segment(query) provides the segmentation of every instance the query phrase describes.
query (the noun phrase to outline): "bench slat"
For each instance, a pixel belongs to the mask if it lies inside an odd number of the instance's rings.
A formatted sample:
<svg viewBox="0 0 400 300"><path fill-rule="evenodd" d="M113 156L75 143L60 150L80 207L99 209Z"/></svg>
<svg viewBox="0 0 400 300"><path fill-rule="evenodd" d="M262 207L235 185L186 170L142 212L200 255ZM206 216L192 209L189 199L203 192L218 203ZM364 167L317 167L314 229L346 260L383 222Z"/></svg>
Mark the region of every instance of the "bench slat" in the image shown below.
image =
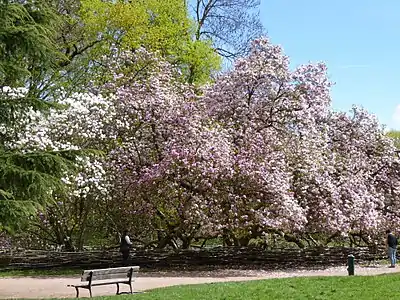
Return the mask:
<svg viewBox="0 0 400 300"><path fill-rule="evenodd" d="M121 284L128 284L128 280L117 280L115 281L97 281L94 283L92 283L92 286L98 286L114 284L118 283Z"/></svg>
<svg viewBox="0 0 400 300"><path fill-rule="evenodd" d="M129 277L129 273L132 268L133 272L134 273L135 273L139 271L139 267L137 266L134 266L130 267L126 267L116 268L104 269L86 270L82 273L81 280L82 281L89 281L90 277L90 273L92 272L92 281L98 280L111 279L116 279L120 278L122 279L127 278Z"/></svg>
<svg viewBox="0 0 400 300"><path fill-rule="evenodd" d="M139 270L140 267L138 266L126 266L128 267L123 267L109 268L99 269L85 270L85 272L90 272L90 271L102 273L106 274L107 273L111 273L126 272L130 270L131 268L134 270Z"/></svg>
<svg viewBox="0 0 400 300"><path fill-rule="evenodd" d="M129 274L127 273L109 274L96 274L94 273L92 277L92 282L95 281L99 280L114 279L127 279L129 278Z"/></svg>
<svg viewBox="0 0 400 300"><path fill-rule="evenodd" d="M91 284L92 287L95 286L107 285L119 283L120 284L127 284L129 283L128 279L118 279L114 280L101 280L93 282ZM69 285L67 286L80 287L88 287L90 283L86 282L82 282L81 284Z"/></svg>

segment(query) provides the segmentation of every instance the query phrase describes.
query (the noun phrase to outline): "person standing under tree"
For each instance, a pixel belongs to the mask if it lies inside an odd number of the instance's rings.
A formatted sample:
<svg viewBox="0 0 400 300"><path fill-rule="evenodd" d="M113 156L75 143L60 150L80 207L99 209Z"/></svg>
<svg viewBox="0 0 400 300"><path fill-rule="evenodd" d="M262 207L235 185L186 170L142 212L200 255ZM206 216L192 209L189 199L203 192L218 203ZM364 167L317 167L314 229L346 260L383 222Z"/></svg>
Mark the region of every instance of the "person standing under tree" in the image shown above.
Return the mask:
<svg viewBox="0 0 400 300"><path fill-rule="evenodd" d="M125 265L127 265L129 257L130 251L132 244L128 235L128 230L124 230L123 235L121 238L120 247L120 252L122 253L123 263Z"/></svg>
<svg viewBox="0 0 400 300"><path fill-rule="evenodd" d="M397 238L390 232L392 231L388 229L386 232L387 235L386 244L387 249L389 258L391 263L390 268L395 268L396 260L397 245L398 243Z"/></svg>

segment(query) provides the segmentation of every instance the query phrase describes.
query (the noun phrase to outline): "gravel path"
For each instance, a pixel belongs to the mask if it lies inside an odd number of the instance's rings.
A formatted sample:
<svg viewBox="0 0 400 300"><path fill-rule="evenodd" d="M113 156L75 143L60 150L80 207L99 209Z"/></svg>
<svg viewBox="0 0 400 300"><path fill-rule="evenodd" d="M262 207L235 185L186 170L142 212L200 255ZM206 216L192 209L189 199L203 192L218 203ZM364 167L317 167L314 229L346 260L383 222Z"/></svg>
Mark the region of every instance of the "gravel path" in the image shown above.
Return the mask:
<svg viewBox="0 0 400 300"><path fill-rule="evenodd" d="M278 271L274 272L259 270L225 270L194 272L160 272L152 273L148 272L140 274L133 286L136 291L144 291L150 289L175 285L206 283L217 282L236 281L255 280L273 278L295 277L302 276L347 276L347 272L346 267L334 267L329 269L319 270L304 270ZM48 277L0 278L0 299L33 298L71 298L75 297L75 289L66 287L69 284L73 284L79 282L79 278L75 276L73 277ZM366 267L356 266L356 275L374 275L388 273L393 273L399 270L381 266L375 267ZM92 292L94 296L115 294L116 288L113 284L109 286L94 287ZM89 296L87 290L81 290L81 296L85 297Z"/></svg>

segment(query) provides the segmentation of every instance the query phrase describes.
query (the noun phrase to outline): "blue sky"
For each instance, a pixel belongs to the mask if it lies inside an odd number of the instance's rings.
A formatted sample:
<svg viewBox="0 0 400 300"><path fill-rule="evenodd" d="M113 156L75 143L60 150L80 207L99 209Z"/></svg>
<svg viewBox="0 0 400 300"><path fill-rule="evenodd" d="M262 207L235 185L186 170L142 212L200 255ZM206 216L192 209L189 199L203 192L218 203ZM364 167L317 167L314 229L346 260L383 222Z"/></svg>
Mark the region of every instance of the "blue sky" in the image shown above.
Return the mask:
<svg viewBox="0 0 400 300"><path fill-rule="evenodd" d="M360 105L378 117L381 123L386 124L390 128L400 129L400 64L400 0L394 0L279 0L261 0L261 18L272 43L281 45L286 53L290 58L293 66L310 62L323 61L327 64L331 80L336 83L332 90L333 109L349 111L353 104ZM398 119L394 118L397 106L399 106L397 113Z"/></svg>

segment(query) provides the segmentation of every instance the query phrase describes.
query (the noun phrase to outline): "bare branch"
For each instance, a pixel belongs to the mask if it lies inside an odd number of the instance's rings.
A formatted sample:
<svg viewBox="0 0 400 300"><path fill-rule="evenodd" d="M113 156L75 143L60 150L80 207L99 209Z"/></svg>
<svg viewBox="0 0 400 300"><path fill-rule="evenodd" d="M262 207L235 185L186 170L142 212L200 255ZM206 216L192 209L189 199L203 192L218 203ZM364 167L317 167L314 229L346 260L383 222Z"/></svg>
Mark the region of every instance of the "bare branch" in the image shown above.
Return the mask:
<svg viewBox="0 0 400 300"><path fill-rule="evenodd" d="M232 59L246 54L249 49L249 42L259 37L263 34L264 30L259 17L258 10L260 4L260 0L196 0L195 5L191 6L198 25L196 32L196 40L211 40L219 54L225 58Z"/></svg>

